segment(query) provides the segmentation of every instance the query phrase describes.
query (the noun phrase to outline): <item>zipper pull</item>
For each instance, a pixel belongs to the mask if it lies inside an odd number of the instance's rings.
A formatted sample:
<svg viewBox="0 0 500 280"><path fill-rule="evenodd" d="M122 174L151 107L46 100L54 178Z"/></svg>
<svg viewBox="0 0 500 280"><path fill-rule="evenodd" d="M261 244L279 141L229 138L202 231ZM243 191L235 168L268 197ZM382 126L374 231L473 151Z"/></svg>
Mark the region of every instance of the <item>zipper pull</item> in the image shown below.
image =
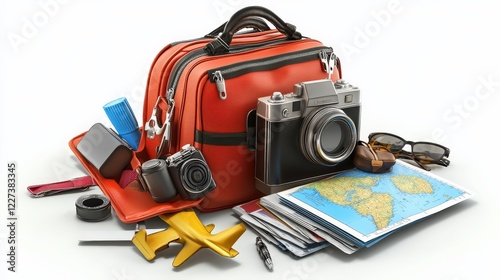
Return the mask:
<svg viewBox="0 0 500 280"><path fill-rule="evenodd" d="M319 57L323 67L323 69L328 75L329 73L329 66L328 53L327 55L326 50L321 50L319 53Z"/></svg>
<svg viewBox="0 0 500 280"><path fill-rule="evenodd" d="M145 123L145 130L149 139L154 139L155 135L159 135L163 132L164 126L160 127L160 123L158 120L158 112L159 104L161 100L161 96L159 96L153 108L151 116L148 122Z"/></svg>
<svg viewBox="0 0 500 280"><path fill-rule="evenodd" d="M336 55L332 52L329 57L329 66L328 79L331 79L331 75L333 74L335 67L337 63L337 59Z"/></svg>
<svg viewBox="0 0 500 280"><path fill-rule="evenodd" d="M226 89L225 82L223 77L221 71L218 70L213 73L214 77L214 80L216 84L217 88L219 92L219 96L221 100L225 100L227 98L227 94Z"/></svg>
<svg viewBox="0 0 500 280"><path fill-rule="evenodd" d="M336 57L333 53L330 55L325 51L327 50L321 50L319 54L319 57L323 66L323 70L327 73L328 77L329 80L334 70L334 67L336 63Z"/></svg>
<svg viewBox="0 0 500 280"><path fill-rule="evenodd" d="M167 103L169 106L173 103L174 97L174 88L170 88L169 90L168 88L166 95Z"/></svg>

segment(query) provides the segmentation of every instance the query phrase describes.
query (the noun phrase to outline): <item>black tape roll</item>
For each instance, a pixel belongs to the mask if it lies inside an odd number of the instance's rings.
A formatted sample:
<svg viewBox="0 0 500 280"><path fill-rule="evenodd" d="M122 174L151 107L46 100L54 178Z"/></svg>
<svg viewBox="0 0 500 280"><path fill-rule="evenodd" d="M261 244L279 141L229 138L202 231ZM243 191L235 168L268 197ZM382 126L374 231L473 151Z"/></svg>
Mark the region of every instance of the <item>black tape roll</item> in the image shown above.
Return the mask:
<svg viewBox="0 0 500 280"><path fill-rule="evenodd" d="M82 220L88 222L96 222L104 220L110 216L111 212L111 206L110 202L108 198L102 195L96 194L92 194L88 195L84 195L78 198L75 204L77 217Z"/></svg>

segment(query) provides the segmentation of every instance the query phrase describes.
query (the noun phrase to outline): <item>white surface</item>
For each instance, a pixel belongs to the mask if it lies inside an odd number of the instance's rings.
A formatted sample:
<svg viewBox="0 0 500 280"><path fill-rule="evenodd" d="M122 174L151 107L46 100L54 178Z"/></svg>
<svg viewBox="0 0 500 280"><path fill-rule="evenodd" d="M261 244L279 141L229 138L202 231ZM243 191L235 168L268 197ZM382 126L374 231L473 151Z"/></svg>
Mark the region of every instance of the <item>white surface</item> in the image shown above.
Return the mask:
<svg viewBox="0 0 500 280"><path fill-rule="evenodd" d="M210 0L206 1L149 1L1 1L0 8L0 70L1 139L0 144L0 214L0 279L173 279L197 276L209 279L252 277L264 279L487 279L498 276L495 258L500 248L499 206L498 151L498 131L500 83L498 27L500 23L496 1L292 1ZM451 147L449 168L435 168L431 171L478 193L473 199L445 211L390 237L373 247L348 256L333 248L298 260L269 247L276 267L271 274L258 257L254 244L255 233L249 229L233 246L241 253L233 259L222 258L208 250L202 250L180 268L170 266L178 247L165 251L153 262L147 262L132 245L79 245L77 239L82 230L128 228L114 217L102 223L90 224L79 221L75 215L74 202L82 193L73 193L38 199L30 198L24 188L30 185L68 179L86 174L67 146L68 141L97 122L109 123L101 107L107 102L122 96L127 97L137 115L141 120L143 91L150 64L159 50L169 42L202 36L229 18L237 9L254 4L268 7L288 22L295 24L304 35L316 38L333 47L342 60L344 78L360 87L363 95L361 138L365 139L371 131L388 131L412 140L431 140ZM8 160L18 162L18 180L17 273L7 271L7 252L8 246L6 174ZM201 215L202 222L216 224L215 232L239 222L229 210Z"/></svg>

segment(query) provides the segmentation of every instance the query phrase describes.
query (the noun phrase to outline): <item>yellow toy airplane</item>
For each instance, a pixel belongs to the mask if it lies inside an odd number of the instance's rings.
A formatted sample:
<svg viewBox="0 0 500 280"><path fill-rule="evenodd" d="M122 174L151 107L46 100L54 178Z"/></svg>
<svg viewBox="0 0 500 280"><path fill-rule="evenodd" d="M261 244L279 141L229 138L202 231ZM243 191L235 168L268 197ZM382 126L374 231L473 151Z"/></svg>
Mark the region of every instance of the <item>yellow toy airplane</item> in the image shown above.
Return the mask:
<svg viewBox="0 0 500 280"><path fill-rule="evenodd" d="M169 243L174 242L183 244L183 247L174 260L172 264L175 267L179 266L200 249L203 248L209 248L221 255L225 257L235 257L238 253L232 246L244 232L246 229L243 223L238 224L219 233L215 234L210 234L215 226L211 224L204 226L192 209L182 211L158 216L165 222L171 226L165 230L148 235L145 229L140 229L134 236L132 241L147 260L152 260L156 255L157 251L168 248Z"/></svg>

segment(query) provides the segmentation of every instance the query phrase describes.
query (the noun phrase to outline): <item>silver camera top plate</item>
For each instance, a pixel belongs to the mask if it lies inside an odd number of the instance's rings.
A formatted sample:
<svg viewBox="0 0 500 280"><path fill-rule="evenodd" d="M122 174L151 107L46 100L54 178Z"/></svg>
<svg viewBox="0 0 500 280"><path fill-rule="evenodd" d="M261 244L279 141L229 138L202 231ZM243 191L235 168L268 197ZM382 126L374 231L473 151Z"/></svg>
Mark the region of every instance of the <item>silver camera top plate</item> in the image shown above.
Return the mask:
<svg viewBox="0 0 500 280"><path fill-rule="evenodd" d="M270 96L258 98L257 115L270 122L277 122L290 120L303 117L308 109L320 106L331 105L335 105L335 107L340 109L360 105L360 92L359 88L351 85L343 80L339 80L335 83L330 80L326 79L322 80L311 81L295 84L293 93L283 94L279 92L275 92Z"/></svg>

